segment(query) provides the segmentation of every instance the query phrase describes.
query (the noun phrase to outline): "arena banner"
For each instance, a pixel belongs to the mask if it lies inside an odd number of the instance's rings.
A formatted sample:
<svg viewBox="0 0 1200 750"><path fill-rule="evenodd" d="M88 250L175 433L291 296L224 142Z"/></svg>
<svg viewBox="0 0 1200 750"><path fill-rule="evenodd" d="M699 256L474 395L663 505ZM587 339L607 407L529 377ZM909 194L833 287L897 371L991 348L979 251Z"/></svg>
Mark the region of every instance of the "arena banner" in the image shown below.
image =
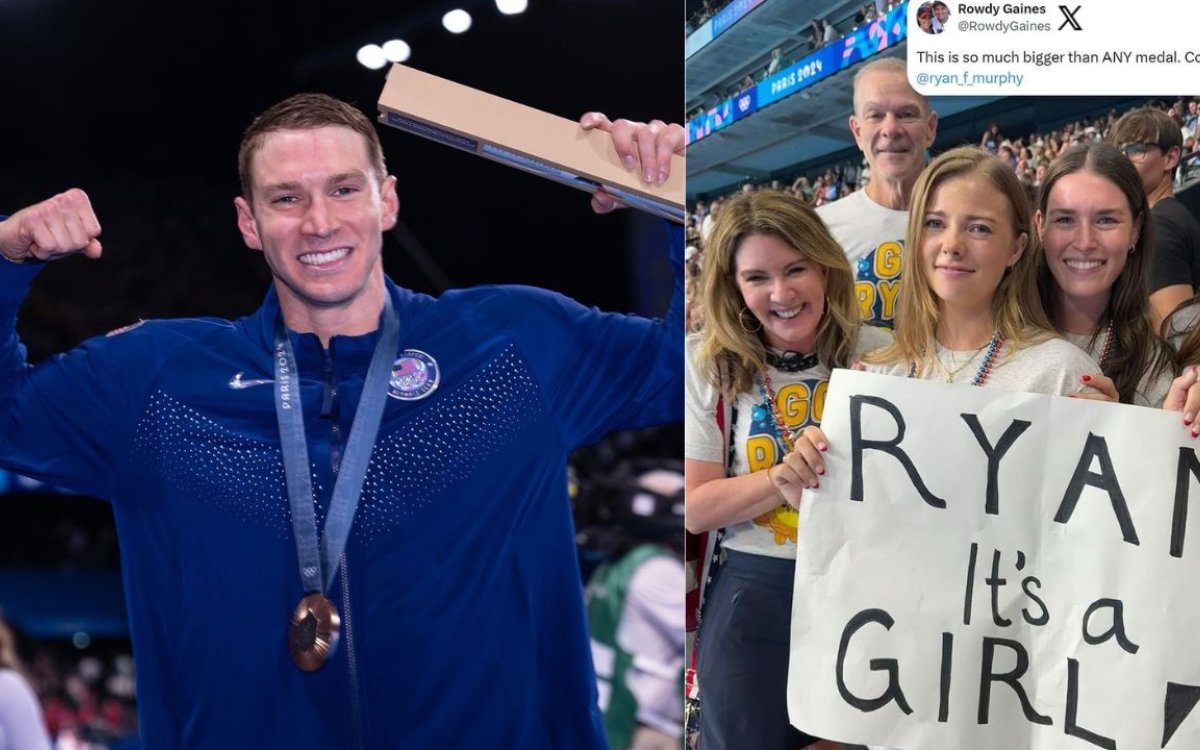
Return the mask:
<svg viewBox="0 0 1200 750"><path fill-rule="evenodd" d="M735 96L722 101L688 122L688 143L698 141L738 120L751 115L760 109L798 92L833 74L846 69L894 45L907 38L907 12L908 0L900 3L874 22L860 26Z"/></svg>
<svg viewBox="0 0 1200 750"><path fill-rule="evenodd" d="M1200 529L1188 529L1200 519L1200 445L1182 427L1180 415L1147 408L914 380L838 370L827 393L823 426L828 438L827 469L818 490L806 491L800 507L788 698L792 723L816 736L892 748L971 748L977 750L1193 749L1200 746Z"/></svg>
<svg viewBox="0 0 1200 750"><path fill-rule="evenodd" d="M760 5L765 0L732 0L728 5L714 15L712 19L712 32L714 37L718 36L751 11Z"/></svg>

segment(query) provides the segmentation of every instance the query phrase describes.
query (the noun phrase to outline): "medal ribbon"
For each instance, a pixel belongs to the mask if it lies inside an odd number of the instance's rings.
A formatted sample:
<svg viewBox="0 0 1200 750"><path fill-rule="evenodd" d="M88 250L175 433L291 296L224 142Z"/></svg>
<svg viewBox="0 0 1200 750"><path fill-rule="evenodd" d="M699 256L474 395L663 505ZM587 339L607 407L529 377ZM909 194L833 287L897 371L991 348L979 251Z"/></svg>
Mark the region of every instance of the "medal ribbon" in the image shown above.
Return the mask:
<svg viewBox="0 0 1200 750"><path fill-rule="evenodd" d="M277 318L274 344L275 404L301 579L306 593L325 593L332 584L348 536L383 413L391 367L399 343L399 321L389 294L385 298L382 332L372 357L334 488L332 499L324 528L323 546L318 537L299 380L294 353L281 315Z"/></svg>

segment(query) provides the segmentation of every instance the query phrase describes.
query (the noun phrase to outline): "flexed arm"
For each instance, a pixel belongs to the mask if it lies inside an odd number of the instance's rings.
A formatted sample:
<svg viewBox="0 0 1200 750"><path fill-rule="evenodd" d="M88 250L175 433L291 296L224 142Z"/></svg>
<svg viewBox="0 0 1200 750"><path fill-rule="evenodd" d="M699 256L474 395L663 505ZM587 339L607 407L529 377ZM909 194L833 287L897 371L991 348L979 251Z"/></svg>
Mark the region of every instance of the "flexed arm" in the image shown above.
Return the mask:
<svg viewBox="0 0 1200 750"><path fill-rule="evenodd" d="M46 262L78 254L93 258L101 256L100 227L87 195L82 190L72 189L20 210L0 222L0 324L0 466L72 490L99 497L113 498L117 468L128 451L135 424L133 415L154 372L156 358L172 350L162 338L150 343L134 335L97 337L66 353L50 357L35 367L30 366L16 329L18 311L34 278ZM129 355L136 351L139 355L134 363Z"/></svg>

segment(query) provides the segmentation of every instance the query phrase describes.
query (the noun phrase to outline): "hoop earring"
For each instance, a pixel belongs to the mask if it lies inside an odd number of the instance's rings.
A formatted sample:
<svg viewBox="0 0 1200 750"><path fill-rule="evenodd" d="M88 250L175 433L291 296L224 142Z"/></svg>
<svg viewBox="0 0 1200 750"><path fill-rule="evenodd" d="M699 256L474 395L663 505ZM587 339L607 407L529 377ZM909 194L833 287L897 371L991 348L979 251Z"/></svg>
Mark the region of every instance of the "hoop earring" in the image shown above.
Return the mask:
<svg viewBox="0 0 1200 750"><path fill-rule="evenodd" d="M762 330L762 323L749 312L748 307L744 306L739 314L739 324L743 331L749 334L756 334ZM755 328L748 328L746 324L746 318L749 317L754 320L758 327Z"/></svg>

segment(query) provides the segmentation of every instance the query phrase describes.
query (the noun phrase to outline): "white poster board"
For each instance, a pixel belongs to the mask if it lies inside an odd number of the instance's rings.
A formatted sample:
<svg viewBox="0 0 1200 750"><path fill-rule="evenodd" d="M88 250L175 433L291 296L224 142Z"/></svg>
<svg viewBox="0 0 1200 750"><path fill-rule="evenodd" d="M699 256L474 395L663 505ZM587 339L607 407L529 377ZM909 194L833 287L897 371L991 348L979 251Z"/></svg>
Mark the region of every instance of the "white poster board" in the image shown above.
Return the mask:
<svg viewBox="0 0 1200 750"><path fill-rule="evenodd" d="M800 511L788 694L791 722L817 737L904 749L1030 750L1200 748L1200 603L1200 507L1200 459L1179 415L1146 408L937 383L838 370L829 387L822 425L830 445L819 490L805 492Z"/></svg>

